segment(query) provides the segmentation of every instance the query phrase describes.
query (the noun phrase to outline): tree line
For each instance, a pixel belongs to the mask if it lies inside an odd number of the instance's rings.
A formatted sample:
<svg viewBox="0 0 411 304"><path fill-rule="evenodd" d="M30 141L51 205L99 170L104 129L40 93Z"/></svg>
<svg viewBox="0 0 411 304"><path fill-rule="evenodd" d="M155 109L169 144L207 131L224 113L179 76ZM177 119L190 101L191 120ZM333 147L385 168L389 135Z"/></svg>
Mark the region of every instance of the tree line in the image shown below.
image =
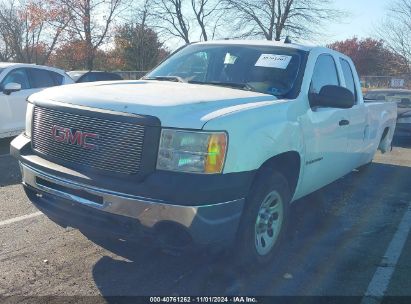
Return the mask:
<svg viewBox="0 0 411 304"><path fill-rule="evenodd" d="M406 74L411 74L411 0L393 0L386 9L386 16L374 29L374 33L373 37L362 39L353 38L342 41L338 41L327 46L346 54L352 58L357 68L360 75L379 76Z"/></svg>
<svg viewBox="0 0 411 304"><path fill-rule="evenodd" d="M245 38L275 40L281 40L288 36L296 40L321 39L327 24L346 18L346 13L334 8L332 0L141 0L137 1L129 0L0 0L0 61L11 61L53 65L69 70L81 69L126 70L150 70L170 53L164 42L171 42L175 46L197 41L230 38ZM344 42L337 42L329 46L349 54L360 65L359 72L379 74L393 73L409 71L411 56L411 0L395 0L388 10L387 18L376 31L375 37L361 40L355 38Z"/></svg>

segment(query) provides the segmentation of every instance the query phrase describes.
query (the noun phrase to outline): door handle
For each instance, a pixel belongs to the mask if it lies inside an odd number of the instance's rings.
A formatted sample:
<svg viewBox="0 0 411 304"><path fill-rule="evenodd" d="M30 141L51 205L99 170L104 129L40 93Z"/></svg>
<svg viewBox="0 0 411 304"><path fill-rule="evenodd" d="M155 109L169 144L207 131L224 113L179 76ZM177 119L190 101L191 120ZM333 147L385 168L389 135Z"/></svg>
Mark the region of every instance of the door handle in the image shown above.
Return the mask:
<svg viewBox="0 0 411 304"><path fill-rule="evenodd" d="M343 119L344 120L339 121L339 126L345 126L350 124L351 123L347 120Z"/></svg>

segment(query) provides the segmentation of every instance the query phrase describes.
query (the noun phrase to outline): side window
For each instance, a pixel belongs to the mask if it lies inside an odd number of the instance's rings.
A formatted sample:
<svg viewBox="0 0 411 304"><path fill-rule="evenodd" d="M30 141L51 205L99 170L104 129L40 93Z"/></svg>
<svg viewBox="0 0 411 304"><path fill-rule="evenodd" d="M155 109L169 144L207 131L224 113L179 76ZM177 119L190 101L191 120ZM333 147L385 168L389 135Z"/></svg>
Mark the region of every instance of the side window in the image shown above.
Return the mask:
<svg viewBox="0 0 411 304"><path fill-rule="evenodd" d="M96 80L99 81L104 81L115 80L117 79L114 74L103 72L96 74Z"/></svg>
<svg viewBox="0 0 411 304"><path fill-rule="evenodd" d="M54 80L48 70L44 70L35 68L30 68L29 70L30 78L30 82L33 88L44 88L48 87L55 86L55 84Z"/></svg>
<svg viewBox="0 0 411 304"><path fill-rule="evenodd" d="M122 80L122 79L118 74L112 73L106 73L107 79L112 80Z"/></svg>
<svg viewBox="0 0 411 304"><path fill-rule="evenodd" d="M96 78L95 73L92 73L90 72L85 74L79 79L81 80L77 81L81 83L84 82L91 82L96 81Z"/></svg>
<svg viewBox="0 0 411 304"><path fill-rule="evenodd" d="M53 80L55 85L62 85L63 83L63 81L64 77L60 74L55 72L49 71L48 71Z"/></svg>
<svg viewBox="0 0 411 304"><path fill-rule="evenodd" d="M344 59L340 58L340 61L342 68L347 89L348 89L353 93L355 97L355 101L357 101L356 90L354 79L351 67L348 61Z"/></svg>
<svg viewBox="0 0 411 304"><path fill-rule="evenodd" d="M9 83L17 83L21 85L22 90L29 89L30 89L30 84L28 79L27 72L25 68L21 68L13 70L12 71L8 73L4 79L1 84L1 90L5 85Z"/></svg>
<svg viewBox="0 0 411 304"><path fill-rule="evenodd" d="M105 73L99 73L97 74L96 75L96 81L103 81L110 80L109 75Z"/></svg>
<svg viewBox="0 0 411 304"><path fill-rule="evenodd" d="M332 56L327 54L323 54L318 57L314 70L311 82L310 89L310 93L319 93L322 87L328 85L339 85L339 81L336 67L335 62Z"/></svg>

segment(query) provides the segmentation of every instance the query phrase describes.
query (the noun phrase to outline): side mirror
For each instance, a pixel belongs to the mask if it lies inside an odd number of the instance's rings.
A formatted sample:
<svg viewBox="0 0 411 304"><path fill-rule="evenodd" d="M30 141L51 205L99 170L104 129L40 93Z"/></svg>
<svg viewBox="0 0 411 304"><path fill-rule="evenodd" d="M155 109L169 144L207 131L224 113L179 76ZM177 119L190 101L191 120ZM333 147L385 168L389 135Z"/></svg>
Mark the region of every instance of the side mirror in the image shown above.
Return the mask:
<svg viewBox="0 0 411 304"><path fill-rule="evenodd" d="M21 84L11 82L13 83L8 83L4 86L3 91L4 94L9 95L14 92L20 91L21 89Z"/></svg>
<svg viewBox="0 0 411 304"><path fill-rule="evenodd" d="M338 86L332 85L327 85L322 87L319 93L310 93L309 95L310 105L313 106L325 107L338 108L352 108L355 104L355 99L354 95L351 91L346 88Z"/></svg>

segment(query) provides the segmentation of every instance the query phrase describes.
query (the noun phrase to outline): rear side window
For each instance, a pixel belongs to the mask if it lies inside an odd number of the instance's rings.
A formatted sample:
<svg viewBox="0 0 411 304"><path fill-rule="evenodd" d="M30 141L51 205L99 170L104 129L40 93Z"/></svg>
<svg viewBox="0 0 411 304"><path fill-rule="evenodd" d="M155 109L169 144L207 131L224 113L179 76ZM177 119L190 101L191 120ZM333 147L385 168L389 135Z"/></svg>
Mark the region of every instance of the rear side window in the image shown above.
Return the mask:
<svg viewBox="0 0 411 304"><path fill-rule="evenodd" d="M32 86L32 88L44 88L48 87L55 86L55 82L52 76L49 72L48 70L44 70L40 69L30 68L29 71L30 78L30 82Z"/></svg>
<svg viewBox="0 0 411 304"><path fill-rule="evenodd" d="M318 57L314 70L312 79L310 87L310 93L319 93L322 87L329 85L334 85L338 86L339 82L336 65L334 60L332 56L327 54L323 54Z"/></svg>
<svg viewBox="0 0 411 304"><path fill-rule="evenodd" d="M48 71L52 78L53 78L55 85L62 85L63 83L64 77L60 74L55 72L49 71Z"/></svg>
<svg viewBox="0 0 411 304"><path fill-rule="evenodd" d="M355 99L355 101L357 101L356 90L354 79L351 67L348 61L344 59L340 58L340 61L344 77L346 85L346 88L350 90L354 95Z"/></svg>

